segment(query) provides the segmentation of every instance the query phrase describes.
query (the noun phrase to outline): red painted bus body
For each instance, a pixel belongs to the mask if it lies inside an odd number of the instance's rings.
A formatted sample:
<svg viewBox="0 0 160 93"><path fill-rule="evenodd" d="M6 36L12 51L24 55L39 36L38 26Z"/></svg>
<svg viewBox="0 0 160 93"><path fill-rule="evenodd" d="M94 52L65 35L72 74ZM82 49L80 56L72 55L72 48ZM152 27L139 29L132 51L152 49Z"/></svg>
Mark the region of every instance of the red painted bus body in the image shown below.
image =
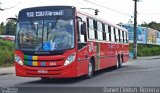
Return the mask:
<svg viewBox="0 0 160 93"><path fill-rule="evenodd" d="M67 78L76 77L84 75L87 75L89 72L89 65L90 61L92 61L93 71L99 70L110 67L115 66L116 66L118 59L118 62L126 62L129 58L129 52L128 33L126 30L118 26L112 24L97 17L93 16L77 11L75 7L70 6L53 6L51 7L39 7L26 9L22 10L19 14L19 29L17 29L16 39L15 60L16 75L19 76L26 77L30 77L53 78ZM71 26L72 23L73 25L72 29L74 34L74 42L73 46L68 49L52 51L51 47L52 47L50 43L52 40L49 41L49 43L45 43L48 41L42 40L46 37L45 36L43 31L45 31L44 29L48 29L50 25L48 24L52 24L52 20L51 22L46 21L47 26L45 27L45 21L43 21L42 37L39 35L35 36L36 38L40 37L40 45L42 41L43 42L41 46L43 47L40 51L35 50L41 47L36 43L34 43L39 41L37 40L26 38L28 32L25 33L21 30L24 25L23 24L27 25L32 23L33 22L24 23L22 22L28 21L27 18L22 18L21 16L26 14L29 18L35 17L35 20L43 19L43 18L48 20L48 16L61 16L65 15L65 11L69 11L68 10L64 10L62 14L61 15L61 10L66 9L67 8L72 9L73 15L72 14L73 22L69 21ZM102 40L98 40L98 36L94 39L90 39L89 29L89 25L88 21L90 17L92 19L94 20L93 24L100 22L100 26L102 26L103 30L107 29L108 31L108 28L104 28L105 25L110 26L115 31L113 31L115 35L113 42L111 39L107 41L107 35L105 31L99 32L95 35L93 37L99 34L99 33L102 34L103 38L99 37ZM116 33L116 31L120 31L124 31L125 35L123 33L123 42L117 42ZM44 9L49 9L53 8L53 9L56 7L56 9L60 9L60 11L52 11L52 15L50 10L50 15L47 15L47 11L43 16L43 12L38 12L41 11L47 10ZM84 30L80 24L81 23L85 23L86 28L85 31L86 31L84 35L83 36L80 32L80 28ZM34 26L36 27L32 27L35 29L39 27L41 22L38 23L38 21L34 21ZM59 23L55 21L56 26L57 25L61 25L59 20ZM44 48L45 45L49 47L49 51L45 46ZM37 12L33 9L38 9ZM51 33L48 30L47 31L47 33ZM68 21L66 21L66 24L68 24ZM40 29L39 29L40 32L42 30ZM119 37L120 37L120 32L119 33ZM38 46L39 47L34 47L34 46ZM52 28L50 29L54 29L54 27ZM38 30L36 31L39 33ZM96 29L93 30L96 31ZM110 33L112 32L111 30Z"/></svg>

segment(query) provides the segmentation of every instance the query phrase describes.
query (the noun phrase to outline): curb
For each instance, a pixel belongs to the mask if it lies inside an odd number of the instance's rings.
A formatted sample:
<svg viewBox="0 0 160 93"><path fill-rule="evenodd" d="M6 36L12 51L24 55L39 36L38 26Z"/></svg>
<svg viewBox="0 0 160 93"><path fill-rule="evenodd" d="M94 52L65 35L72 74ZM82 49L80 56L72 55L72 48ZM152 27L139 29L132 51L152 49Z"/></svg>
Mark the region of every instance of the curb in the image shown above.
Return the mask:
<svg viewBox="0 0 160 93"><path fill-rule="evenodd" d="M15 67L13 66L11 67L0 67L0 76L5 75L14 74L15 72Z"/></svg>
<svg viewBox="0 0 160 93"><path fill-rule="evenodd" d="M143 60L156 59L160 59L160 55L156 55L158 56L149 56L141 57L137 57L137 59L129 58L129 60Z"/></svg>

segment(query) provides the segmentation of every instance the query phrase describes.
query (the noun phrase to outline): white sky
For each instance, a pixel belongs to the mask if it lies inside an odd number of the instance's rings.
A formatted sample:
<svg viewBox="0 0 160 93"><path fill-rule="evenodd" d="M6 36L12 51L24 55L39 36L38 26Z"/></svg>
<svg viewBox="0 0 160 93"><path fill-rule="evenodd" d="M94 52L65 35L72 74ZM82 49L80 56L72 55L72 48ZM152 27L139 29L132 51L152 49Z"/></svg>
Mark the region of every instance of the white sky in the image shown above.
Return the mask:
<svg viewBox="0 0 160 93"><path fill-rule="evenodd" d="M18 11L19 11L24 8L31 7L39 6L58 5L70 5L75 6L79 8L93 8L98 9L100 10L99 17L105 18L107 20L111 22L116 24L121 22L124 23L128 23L129 20L132 20L133 22L133 18L130 16L133 16L134 4L133 0L87 0L105 7L107 7L105 8L89 3L84 0L0 0L0 1L2 4L0 6L2 8L8 8L13 6L17 6L16 7L4 11L0 11L0 22L5 22L6 18L11 17L15 17L15 15L18 15ZM160 0L139 0L142 2L138 2L138 24L141 24L142 22L146 22L148 23L152 21L160 22ZM94 11L90 10L81 10L84 11L89 12L94 14ZM121 12L120 13L107 9L105 9L108 8Z"/></svg>

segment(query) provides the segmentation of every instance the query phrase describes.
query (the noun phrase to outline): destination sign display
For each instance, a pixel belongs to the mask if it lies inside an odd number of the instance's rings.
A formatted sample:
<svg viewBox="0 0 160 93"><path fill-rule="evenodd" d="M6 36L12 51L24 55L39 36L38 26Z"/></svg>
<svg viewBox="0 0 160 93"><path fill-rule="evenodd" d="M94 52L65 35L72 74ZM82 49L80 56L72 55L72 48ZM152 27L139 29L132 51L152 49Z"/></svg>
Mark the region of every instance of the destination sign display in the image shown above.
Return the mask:
<svg viewBox="0 0 160 93"><path fill-rule="evenodd" d="M19 17L18 15L19 20L36 19L37 18L51 18L59 16L62 17L70 17L74 16L73 8L71 7L56 7L52 6L54 7L40 7L30 8L24 9L19 12Z"/></svg>
<svg viewBox="0 0 160 93"><path fill-rule="evenodd" d="M47 17L52 16L60 16L64 15L64 10L60 10L58 11L38 11L30 12L26 12L26 16L29 17L46 17L49 16Z"/></svg>

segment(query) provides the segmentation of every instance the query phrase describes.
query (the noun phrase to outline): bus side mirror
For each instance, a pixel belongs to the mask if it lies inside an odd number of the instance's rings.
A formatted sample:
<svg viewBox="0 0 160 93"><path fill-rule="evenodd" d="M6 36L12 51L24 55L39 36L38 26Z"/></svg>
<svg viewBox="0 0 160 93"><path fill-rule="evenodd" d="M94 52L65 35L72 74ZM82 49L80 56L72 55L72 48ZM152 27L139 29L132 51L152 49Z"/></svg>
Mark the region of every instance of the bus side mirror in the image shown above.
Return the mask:
<svg viewBox="0 0 160 93"><path fill-rule="evenodd" d="M84 24L81 24L81 33L82 35L86 35L86 23L82 23Z"/></svg>

